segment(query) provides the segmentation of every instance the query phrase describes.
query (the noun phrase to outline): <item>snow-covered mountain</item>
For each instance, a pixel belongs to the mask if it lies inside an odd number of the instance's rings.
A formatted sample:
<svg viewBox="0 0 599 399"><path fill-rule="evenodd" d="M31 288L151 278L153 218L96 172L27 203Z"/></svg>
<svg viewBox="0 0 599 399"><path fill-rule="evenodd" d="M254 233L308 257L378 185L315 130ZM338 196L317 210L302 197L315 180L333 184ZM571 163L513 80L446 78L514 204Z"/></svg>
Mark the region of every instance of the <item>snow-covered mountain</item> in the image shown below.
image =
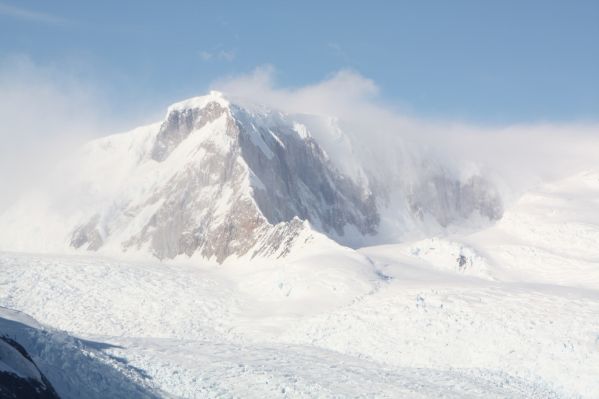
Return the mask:
<svg viewBox="0 0 599 399"><path fill-rule="evenodd" d="M62 165L52 183L22 199L0 218L0 250L56 251L73 249L119 253L148 253L160 259L194 255L221 263L229 257L280 257L306 242L331 240L350 246L397 241L405 234L463 224L473 220L497 220L502 214L501 198L490 182L478 173L458 173L432 159L420 157L415 149L402 159L403 149L390 145L389 151L397 153L399 160L381 172L376 158L363 143L344 133L334 118L321 116L291 115L240 100L231 100L218 91L171 105L163 121L128 132L99 139L89 143Z"/></svg>

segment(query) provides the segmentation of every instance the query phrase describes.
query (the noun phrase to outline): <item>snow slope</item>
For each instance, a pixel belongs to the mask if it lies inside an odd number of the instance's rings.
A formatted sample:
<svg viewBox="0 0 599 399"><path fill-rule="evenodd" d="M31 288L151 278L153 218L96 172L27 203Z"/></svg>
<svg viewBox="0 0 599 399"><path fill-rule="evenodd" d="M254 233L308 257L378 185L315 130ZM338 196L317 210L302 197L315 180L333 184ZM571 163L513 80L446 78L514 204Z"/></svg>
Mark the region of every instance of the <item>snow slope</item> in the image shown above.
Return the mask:
<svg viewBox="0 0 599 399"><path fill-rule="evenodd" d="M88 340L103 343L105 353L147 373L152 383L171 394L184 397L401 397L510 397L576 397L576 393L597 392L594 363L597 355L577 345L584 343L592 347L588 331L598 327L591 316L597 312L599 302L533 292L502 285L486 287L469 280L440 278L436 282L416 267L418 278L386 277L363 262L353 267L343 254L333 254L328 261L297 264L303 273L282 265L258 269L257 276L271 275L260 286L265 295L246 288L255 284L256 274L248 271L243 277L229 270L146 264L130 264L91 258L58 258L3 254L1 259L4 278L9 277L2 291L2 304L29 312L42 320ZM553 314L556 331L547 330L546 314ZM565 341L567 330L580 332ZM522 306L535 300L535 307ZM546 344L555 341L548 352ZM548 361L546 368L537 366ZM335 258L339 264L328 263Z"/></svg>
<svg viewBox="0 0 599 399"><path fill-rule="evenodd" d="M316 397L595 398L599 396L599 247L590 244L599 232L598 213L599 176L592 171L532 190L512 206L499 223L480 232L354 250L334 245L308 245L288 258L247 262L242 259L220 266L190 262L122 262L110 258L6 253L0 254L0 305L27 312L42 322L102 345L101 355L123 360L133 370L143 370L148 383L164 391L158 396L205 397ZM534 255L518 258L528 251Z"/></svg>
<svg viewBox="0 0 599 399"><path fill-rule="evenodd" d="M125 360L107 354L102 351L110 346L103 343L77 339L67 334L42 325L30 317L20 312L0 307L0 335L16 342L24 348L35 364L32 368L30 362L27 370L17 370L18 374L43 382L48 379L60 398L66 399L87 398L155 398L163 396L158 388L152 384L143 373L127 364ZM48 395L43 397L56 397Z"/></svg>
<svg viewBox="0 0 599 399"><path fill-rule="evenodd" d="M403 254L438 267L495 280L578 287L582 289L599 289L598 271L599 265L599 180L599 173L595 171L585 171L558 181L546 184L525 194L511 206L508 212L493 226L469 235L458 235L427 239L403 245L391 246L389 250ZM463 254L465 264L460 268L458 258Z"/></svg>

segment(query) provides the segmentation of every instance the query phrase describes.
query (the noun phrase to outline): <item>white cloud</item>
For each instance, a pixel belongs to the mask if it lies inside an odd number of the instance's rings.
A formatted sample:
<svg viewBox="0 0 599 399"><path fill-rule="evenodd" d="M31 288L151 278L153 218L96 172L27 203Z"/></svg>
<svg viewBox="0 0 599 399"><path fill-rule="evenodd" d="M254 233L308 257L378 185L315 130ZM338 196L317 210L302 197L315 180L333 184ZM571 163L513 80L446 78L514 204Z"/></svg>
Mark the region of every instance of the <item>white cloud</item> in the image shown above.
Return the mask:
<svg viewBox="0 0 599 399"><path fill-rule="evenodd" d="M205 51L201 51L200 53L200 57L205 61L211 60L213 58L213 54L209 52Z"/></svg>
<svg viewBox="0 0 599 399"><path fill-rule="evenodd" d="M275 77L275 70L272 66L266 65L255 69L251 74L218 80L213 84L214 88L239 97L251 99L264 104L294 112L346 116L353 114L350 109L357 105L368 108L369 113L377 110L384 111L383 107L375 102L380 89L374 82L351 70L341 70L323 81L297 88L284 88L276 86Z"/></svg>
<svg viewBox="0 0 599 399"><path fill-rule="evenodd" d="M429 120L405 115L400 108L381 100L379 87L371 80L354 71L343 70L318 83L289 89L276 84L276 71L270 66L256 68L252 73L220 80L214 83L213 87L231 95L252 100L291 113L323 114L339 117L344 129L351 134L358 143L368 148L374 162L384 168L401 162L400 157L411 156L404 149L404 143L417 143L418 147L430 151L432 156L450 165L457 162L471 161L498 174L516 191L524 189L540 181L558 178L585 169L599 169L599 123L523 124L504 126L487 126L458 121Z"/></svg>
<svg viewBox="0 0 599 399"><path fill-rule="evenodd" d="M220 60L230 62L236 58L236 54L234 50L220 50L215 52L201 51L200 54L200 58L205 61Z"/></svg>
<svg viewBox="0 0 599 399"><path fill-rule="evenodd" d="M65 75L61 68L37 65L25 56L0 59L0 161L0 180L2 184L2 191L0 195L0 209L13 200L17 193L31 185L43 180L45 173L59 159L80 144L106 130L101 129L100 114L105 109L95 88L72 77Z"/></svg>
<svg viewBox="0 0 599 399"><path fill-rule="evenodd" d="M21 20L41 23L60 26L68 24L68 21L60 17L55 16L50 14L33 11L19 7L11 5L0 3L0 15L3 15Z"/></svg>
<svg viewBox="0 0 599 399"><path fill-rule="evenodd" d="M404 144L414 142L431 153L428 159L438 159L449 165L470 160L495 171L516 190L523 189L540 180L557 178L584 169L599 168L599 125L588 123L552 124L524 124L500 127L475 125L466 122L430 120L408 116L396 105L383 101L376 83L354 71L342 70L319 82L297 87L283 87L277 84L275 68L263 65L249 74L221 79L213 84L213 88L291 113L319 114L337 117L346 133L352 136L358 147L357 151L372 165L381 171L405 167L405 159L412 156ZM37 181L59 159L85 140L115 131L107 125L110 107L96 85L78 79L64 66L40 66L24 56L0 60L0 179L3 183L0 195L0 210L14 199L17 193ZM117 121L121 127L124 121Z"/></svg>
<svg viewBox="0 0 599 399"><path fill-rule="evenodd" d="M335 42L328 42L327 46L333 55L340 58L341 60L347 64L351 64L350 59L346 51L345 50L339 43Z"/></svg>

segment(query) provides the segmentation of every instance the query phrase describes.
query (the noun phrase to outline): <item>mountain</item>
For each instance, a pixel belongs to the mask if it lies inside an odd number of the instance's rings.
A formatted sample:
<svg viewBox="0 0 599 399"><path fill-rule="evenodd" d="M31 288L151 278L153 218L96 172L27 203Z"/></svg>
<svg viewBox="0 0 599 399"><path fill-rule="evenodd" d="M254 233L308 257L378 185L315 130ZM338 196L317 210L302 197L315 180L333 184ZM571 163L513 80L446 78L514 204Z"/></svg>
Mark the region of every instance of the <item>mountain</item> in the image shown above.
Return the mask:
<svg viewBox="0 0 599 399"><path fill-rule="evenodd" d="M501 198L491 182L479 174L459 174L431 159L414 156L402 160L381 174L376 155L368 153L368 146L344 132L334 118L311 115L290 115L242 100L232 99L214 91L207 95L190 99L171 105L163 121L127 132L92 141L60 166L51 183L22 199L0 217L0 249L44 251L84 250L111 253L142 253L162 259L180 256L198 256L221 263L231 257L257 257L278 258L309 242L336 242L354 247L397 240L407 233L464 225L473 220L497 220L503 215ZM389 152L400 154L400 148L391 146ZM406 178L407 164L412 171L410 179Z"/></svg>

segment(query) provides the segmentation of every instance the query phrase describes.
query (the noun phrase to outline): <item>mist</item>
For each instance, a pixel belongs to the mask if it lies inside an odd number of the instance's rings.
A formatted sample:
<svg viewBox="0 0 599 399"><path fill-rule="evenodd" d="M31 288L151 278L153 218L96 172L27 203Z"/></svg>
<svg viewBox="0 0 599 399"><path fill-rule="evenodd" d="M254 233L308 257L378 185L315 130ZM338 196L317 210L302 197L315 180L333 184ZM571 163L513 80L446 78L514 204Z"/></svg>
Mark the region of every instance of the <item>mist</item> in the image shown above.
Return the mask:
<svg viewBox="0 0 599 399"><path fill-rule="evenodd" d="M49 177L61 161L68 158L84 144L90 140L125 131L160 118L164 111L156 112L156 106L143 99L124 110L116 110L117 101L111 101L111 91L114 85L94 78L92 66L85 60L71 58L52 63L41 63L25 55L0 56L0 121L0 179L2 183L0 190L0 213L29 191L43 185L43 190L51 190L51 185L61 184L54 179L50 182Z"/></svg>
<svg viewBox="0 0 599 399"><path fill-rule="evenodd" d="M337 118L341 127L360 146L366 149L361 156L371 158L371 165L383 169L400 164L406 167L410 162L399 163L398 159L411 157L415 148L449 167L468 164L473 168L498 177L514 196L540 182L560 178L582 170L596 168L599 149L599 124L576 122L559 124L534 123L505 126L488 126L456 120L437 120L415 116L400 105L383 100L382 89L373 81L352 70L341 70L316 83L290 88L279 85L276 80L276 70L270 66L262 66L247 74L225 77L212 83L211 87L238 99L261 104L290 113L325 115ZM44 183L46 176L58 162L87 141L116 132L115 126L123 126L124 122L111 120L109 101L98 83L76 77L68 70L54 66L40 66L26 57L13 57L0 61L0 117L2 121L0 155L0 178L3 182L0 197L0 212L16 200L23 191ZM125 123L131 129L137 126L138 120Z"/></svg>
<svg viewBox="0 0 599 399"><path fill-rule="evenodd" d="M0 198L0 210L12 203L22 191L43 183L48 171L62 158L86 141L102 134L101 129L98 95L90 84L71 77L56 66L40 66L27 57L16 56L0 60L0 119L2 123L0 130L0 178L3 183Z"/></svg>
<svg viewBox="0 0 599 399"><path fill-rule="evenodd" d="M413 145L446 165L466 164L496 176L509 191L504 194L515 196L539 183L561 178L580 171L598 167L599 153L599 122L574 121L570 123L526 123L501 126L472 123L467 121L434 119L415 116L400 105L385 102L381 95L382 89L373 81L354 71L342 70L317 83L295 88L280 87L276 81L276 71L272 66L258 67L249 74L222 79L214 83L213 87L230 95L244 98L292 113L331 115L338 117L343 127L355 136L359 142L370 147L370 153L377 157L376 162L385 162L385 153L392 151L402 156L410 156L404 144Z"/></svg>

